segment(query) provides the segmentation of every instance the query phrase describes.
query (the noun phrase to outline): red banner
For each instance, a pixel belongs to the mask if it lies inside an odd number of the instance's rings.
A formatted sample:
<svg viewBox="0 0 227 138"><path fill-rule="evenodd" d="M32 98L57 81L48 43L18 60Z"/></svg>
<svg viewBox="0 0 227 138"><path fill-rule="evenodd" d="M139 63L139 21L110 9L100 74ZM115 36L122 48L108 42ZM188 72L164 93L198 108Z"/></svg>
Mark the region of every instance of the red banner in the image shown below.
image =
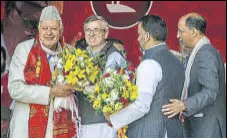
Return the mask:
<svg viewBox="0 0 227 138"><path fill-rule="evenodd" d="M220 52L222 56L224 61L226 61L226 2L211 1L205 2L207 1L191 1L193 2L185 1L166 2L164 1L154 1L151 6L149 14L156 14L164 18L167 24L168 30L168 34L167 41L169 48L175 50L179 50L179 45L177 37L176 38L177 32L177 24L180 17L190 12L196 12L200 14L206 18L207 22L207 35L213 44ZM84 37L83 28L83 23L88 16L94 14L92 9L91 2L64 2L64 6L63 15L62 15L65 28L64 29L64 35L67 41L71 41L80 31L82 34ZM128 60L137 65L139 61L138 56L140 54L138 46L137 37L137 26L126 29L110 29L110 33L109 36L115 38L122 40L124 42ZM123 17L118 13L119 17L118 21L122 21L128 18L125 12ZM132 8L133 2L122 1L122 3L126 5L130 5L130 3ZM112 3L110 1L105 3ZM136 4L138 5L138 1Z"/></svg>
<svg viewBox="0 0 227 138"><path fill-rule="evenodd" d="M101 1L97 2L81 1L65 1L60 4L61 8L62 16L64 27L64 35L67 42L71 42L75 38L82 37L84 36L83 29L83 23L87 17L94 14L94 13L101 14L109 21L112 26L110 30L109 37L117 38L118 39L123 40L127 54L127 59L135 65L138 65L139 61L138 56L141 54L138 47L137 36L137 26L129 27L126 29L120 29L113 26L122 26L131 24L133 25L135 19L146 13L148 10L148 14L156 14L162 17L166 21L168 29L168 34L167 41L169 48L175 50L179 51L179 45L177 37L177 24L180 17L190 12L196 12L200 14L206 18L207 22L207 35L215 47L218 49L222 56L224 61L226 61L226 1L173 1L175 2L167 1L120 1ZM16 48L11 48L11 46L7 46L11 53ZM122 11L122 6L125 10L125 6L128 11ZM116 13L116 5L119 4L117 7L119 12ZM12 34L18 35L14 37L19 36L17 31ZM115 7L110 8L111 4L115 4ZM1 5L1 11L4 11ZM5 13L1 13L2 17Z"/></svg>

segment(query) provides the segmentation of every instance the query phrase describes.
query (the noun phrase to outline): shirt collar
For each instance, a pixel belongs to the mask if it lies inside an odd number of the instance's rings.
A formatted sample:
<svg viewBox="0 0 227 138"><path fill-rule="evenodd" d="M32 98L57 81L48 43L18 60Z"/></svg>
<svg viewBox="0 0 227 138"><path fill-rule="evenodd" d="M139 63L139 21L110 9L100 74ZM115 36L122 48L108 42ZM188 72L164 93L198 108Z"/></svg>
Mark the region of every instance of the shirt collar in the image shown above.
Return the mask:
<svg viewBox="0 0 227 138"><path fill-rule="evenodd" d="M165 41L164 43L163 41L162 43L160 43L151 47L152 48L149 48L142 52L143 54L147 53L145 52L151 49L154 48L155 48L162 45L166 45Z"/></svg>
<svg viewBox="0 0 227 138"><path fill-rule="evenodd" d="M59 51L53 51L43 45L41 41L40 40L41 48L47 53L45 54L52 55L53 56L58 55ZM60 45L58 42L57 50Z"/></svg>

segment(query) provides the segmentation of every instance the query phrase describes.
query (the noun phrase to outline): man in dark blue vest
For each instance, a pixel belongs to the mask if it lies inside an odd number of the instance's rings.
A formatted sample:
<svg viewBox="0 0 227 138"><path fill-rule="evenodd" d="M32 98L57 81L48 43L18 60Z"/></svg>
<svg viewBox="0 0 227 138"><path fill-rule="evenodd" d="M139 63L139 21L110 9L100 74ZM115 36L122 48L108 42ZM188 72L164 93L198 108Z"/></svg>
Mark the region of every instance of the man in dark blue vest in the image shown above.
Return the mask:
<svg viewBox="0 0 227 138"><path fill-rule="evenodd" d="M129 124L127 135L130 138L183 138L183 128L178 118L177 117L169 119L162 114L161 110L162 104L168 103L168 99L176 97L180 98L183 86L184 80L184 71L183 67L175 56L169 51L166 42L167 32L166 25L165 21L158 16L154 15L148 15L141 18L138 25L138 40L140 44L140 48L143 50L143 54L142 61L138 67L137 72L137 78L136 82L138 89L139 94L137 100L133 103L124 109L115 114L111 115L110 117L106 116L107 119L112 123L113 127L117 129Z"/></svg>

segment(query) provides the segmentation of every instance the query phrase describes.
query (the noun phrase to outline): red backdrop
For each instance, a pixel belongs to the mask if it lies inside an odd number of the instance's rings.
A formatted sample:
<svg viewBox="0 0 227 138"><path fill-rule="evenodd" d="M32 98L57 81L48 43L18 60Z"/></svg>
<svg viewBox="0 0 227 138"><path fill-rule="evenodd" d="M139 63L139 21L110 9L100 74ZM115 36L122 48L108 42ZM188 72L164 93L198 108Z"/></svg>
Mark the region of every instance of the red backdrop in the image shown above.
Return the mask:
<svg viewBox="0 0 227 138"><path fill-rule="evenodd" d="M176 37L177 29L177 23L180 17L190 12L197 12L205 17L207 21L207 35L216 48L220 51L224 61L226 61L226 1L221 2L213 1L205 2L207 1L201 1L195 2L197 1L190 2L180 1L176 2L154 1L151 8L149 14L155 14L159 15L164 18L167 24L168 29L168 33L167 42L170 49L179 50L179 45L178 41ZM71 41L75 35L79 32L81 32L83 37L83 23L87 17L93 14L91 7L90 2L82 2L76 1L78 2L64 2L64 6L63 15L62 15L65 28L64 35L67 41ZM128 60L132 62L133 64L137 65L139 61L138 56L141 54L138 48L137 35L137 26L131 27L133 28L118 30L120 29L110 29L110 37L118 38L124 42Z"/></svg>
<svg viewBox="0 0 227 138"><path fill-rule="evenodd" d="M175 50L179 50L179 45L178 41L176 37L177 29L177 23L180 17L190 12L197 12L202 15L207 19L207 35L210 39L213 44L220 52L223 58L224 62L226 62L226 1L207 1L209 2L203 1L179 1L175 2L167 1L153 1L151 9L149 14L156 14L164 18L167 24L168 30L168 34L167 41L169 48ZM83 23L88 16L94 14L89 1L65 1L63 5L63 13L62 15L64 27L64 34L66 42L71 42L76 35L80 32L84 37L83 28ZM122 40L124 42L128 60L134 64L134 65L138 65L139 61L138 56L141 54L138 47L137 36L137 26L131 27L133 28L118 30L120 29L110 29L110 33L109 36L115 38ZM4 12L3 8L1 5L1 12ZM122 1L123 3L127 1Z"/></svg>

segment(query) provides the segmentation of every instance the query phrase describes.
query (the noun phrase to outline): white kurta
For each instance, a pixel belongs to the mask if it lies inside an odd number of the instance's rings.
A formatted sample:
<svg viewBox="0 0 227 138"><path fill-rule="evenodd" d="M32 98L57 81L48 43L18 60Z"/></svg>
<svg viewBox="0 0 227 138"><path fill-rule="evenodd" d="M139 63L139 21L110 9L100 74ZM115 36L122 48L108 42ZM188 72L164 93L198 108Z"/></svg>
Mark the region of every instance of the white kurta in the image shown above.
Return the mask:
<svg viewBox="0 0 227 138"><path fill-rule="evenodd" d="M35 39L33 39L21 43L17 46L14 52L10 66L8 87L10 96L16 101L15 103L15 107L13 113L12 119L10 123L10 138L28 138L28 124L30 108L29 105L31 103L35 104L48 105L49 103L49 97L50 87L37 85L26 85L25 83L24 72L24 68L26 64L28 55L32 47L34 40Z"/></svg>

